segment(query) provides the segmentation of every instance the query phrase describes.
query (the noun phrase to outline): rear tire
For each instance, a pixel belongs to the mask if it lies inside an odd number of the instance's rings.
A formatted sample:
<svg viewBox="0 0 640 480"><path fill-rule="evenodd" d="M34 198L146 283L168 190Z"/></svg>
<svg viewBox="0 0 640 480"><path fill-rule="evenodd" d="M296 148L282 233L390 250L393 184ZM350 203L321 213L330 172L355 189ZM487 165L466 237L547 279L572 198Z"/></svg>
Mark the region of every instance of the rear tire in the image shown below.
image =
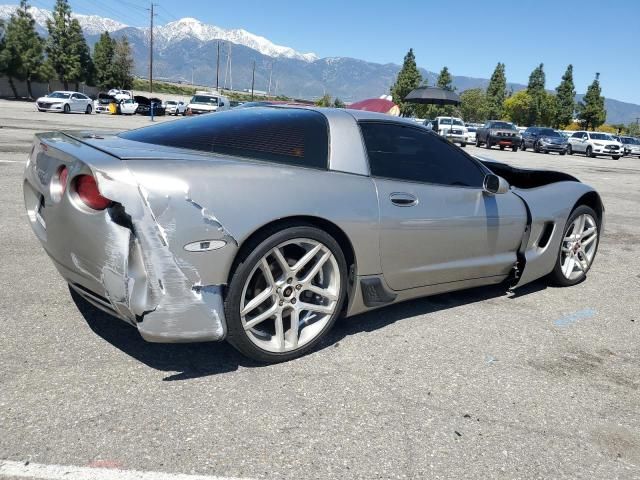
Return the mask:
<svg viewBox="0 0 640 480"><path fill-rule="evenodd" d="M465 148L467 144L465 143L467 142L463 142L459 145L463 148Z"/></svg>
<svg viewBox="0 0 640 480"><path fill-rule="evenodd" d="M559 152L560 155L563 156L567 153L565 152Z"/></svg>
<svg viewBox="0 0 640 480"><path fill-rule="evenodd" d="M548 277L553 284L560 286L572 286L584 280L596 256L601 228L600 220L594 210L585 205L580 205L571 213L563 230L563 235L554 269ZM585 219L581 225L579 218ZM577 227L580 231L575 231Z"/></svg>
<svg viewBox="0 0 640 480"><path fill-rule="evenodd" d="M504 145L500 145L499 147L502 152L505 148Z"/></svg>
<svg viewBox="0 0 640 480"><path fill-rule="evenodd" d="M573 153L571 145L568 145L567 152L568 155L572 155Z"/></svg>
<svg viewBox="0 0 640 480"><path fill-rule="evenodd" d="M225 299L225 312L228 330L227 341L243 354L259 362L270 363L284 362L301 356L312 350L331 328L340 314L346 296L347 280L347 267L343 252L334 238L322 230L310 225L292 225L270 230L242 249L247 252L237 263L230 280L228 292ZM296 263L317 247L318 251L296 270ZM260 295L262 301L250 307ZM308 279L317 266L318 270L312 278Z"/></svg>
<svg viewBox="0 0 640 480"><path fill-rule="evenodd" d="M613 160L619 160L620 158L620 156L612 156Z"/></svg>
<svg viewBox="0 0 640 480"><path fill-rule="evenodd" d="M476 139L475 145L478 149L479 148L481 147L481 143L479 139L477 137Z"/></svg>
<svg viewBox="0 0 640 480"><path fill-rule="evenodd" d="M521 149L522 151L526 151L526 142L525 144L524 139L521 144Z"/></svg>
<svg viewBox="0 0 640 480"><path fill-rule="evenodd" d="M485 148L487 149L491 149L491 143L488 137L485 144Z"/></svg>
<svg viewBox="0 0 640 480"><path fill-rule="evenodd" d="M516 146L512 146L512 150L513 152L517 152L518 151L518 147Z"/></svg>

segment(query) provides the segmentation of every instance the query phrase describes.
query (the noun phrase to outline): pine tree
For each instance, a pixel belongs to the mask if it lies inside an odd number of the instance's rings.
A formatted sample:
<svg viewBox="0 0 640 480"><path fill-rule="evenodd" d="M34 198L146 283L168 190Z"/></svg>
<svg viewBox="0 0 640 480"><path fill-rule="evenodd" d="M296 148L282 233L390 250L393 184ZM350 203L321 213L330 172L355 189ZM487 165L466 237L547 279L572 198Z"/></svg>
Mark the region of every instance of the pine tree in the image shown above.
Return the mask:
<svg viewBox="0 0 640 480"><path fill-rule="evenodd" d="M505 65L502 63L498 63L492 75L486 92L487 104L487 115L488 119L498 119L502 118L503 112L503 104L506 97L507 85L506 87Z"/></svg>
<svg viewBox="0 0 640 480"><path fill-rule="evenodd" d="M447 66L444 66L440 72L437 79L436 86L445 90L451 91L455 90L452 83L453 82L453 78L449 71Z"/></svg>
<svg viewBox="0 0 640 480"><path fill-rule="evenodd" d="M545 88L546 78L543 67L542 63L534 69L530 75L527 88L527 92L531 99L527 116L525 123L528 126L535 125L541 123L543 117L546 104L546 93Z"/></svg>
<svg viewBox="0 0 640 480"><path fill-rule="evenodd" d="M414 53L412 47L405 56L402 68L398 74L395 84L391 88L391 94L394 103L399 106L401 116L412 116L415 112L415 104L405 102L404 99L409 93L420 85L422 81L422 76L417 67Z"/></svg>
<svg viewBox="0 0 640 480"><path fill-rule="evenodd" d="M81 57L78 53L77 39L72 27L71 8L67 0L56 0L52 19L47 20L47 27L49 35L46 45L46 49L47 55L60 81L63 82L65 90L68 90L69 81L75 81L81 77L82 73Z"/></svg>
<svg viewBox="0 0 640 480"><path fill-rule="evenodd" d="M560 84L556 89L556 114L554 117L553 124L554 128L561 128L572 123L574 117L575 105L575 97L576 93L573 78L573 66L569 64L563 76Z"/></svg>
<svg viewBox="0 0 640 480"><path fill-rule="evenodd" d="M4 21L0 18L0 76L6 74L6 62L4 53L6 48L5 37L4 39L5 33L5 26Z"/></svg>
<svg viewBox="0 0 640 480"><path fill-rule="evenodd" d="M89 85L93 84L94 71L94 67L89 48L84 37L81 27L77 19L72 19L70 29L72 48L79 60L80 68L80 74L74 79L75 83L75 89L79 90L79 82L83 81Z"/></svg>
<svg viewBox="0 0 640 480"><path fill-rule="evenodd" d="M606 110L604 106L604 98L601 94L601 89L599 81L599 73L596 73L596 77L592 83L588 88L586 93L582 101L578 103L578 117L584 129L588 130L597 128L605 122L606 118Z"/></svg>
<svg viewBox="0 0 640 480"><path fill-rule="evenodd" d="M105 31L100 37L94 48L93 60L95 71L95 81L97 86L102 89L108 89L118 84L114 78L114 61L116 45L116 41Z"/></svg>
<svg viewBox="0 0 640 480"><path fill-rule="evenodd" d="M114 85L115 85L122 89L131 89L133 86L133 69L134 63L129 42L126 36L123 36L120 40L116 42L114 53L114 58L113 63L114 67L113 72Z"/></svg>
<svg viewBox="0 0 640 480"><path fill-rule="evenodd" d="M44 60L44 43L35 30L35 21L28 11L29 6L26 0L21 0L20 4L15 13L11 15L9 22L6 27L5 42L5 47L2 53L4 59L5 71L15 97L19 96L12 78L27 82L28 97L32 97L32 81L40 77Z"/></svg>
<svg viewBox="0 0 640 480"><path fill-rule="evenodd" d="M333 102L333 107L336 108L346 108L346 106L345 104L340 98L336 97Z"/></svg>
<svg viewBox="0 0 640 480"><path fill-rule="evenodd" d="M479 88L465 90L460 95L461 102L460 107L462 117L465 121L472 122L484 122L487 118L487 102L485 92Z"/></svg>

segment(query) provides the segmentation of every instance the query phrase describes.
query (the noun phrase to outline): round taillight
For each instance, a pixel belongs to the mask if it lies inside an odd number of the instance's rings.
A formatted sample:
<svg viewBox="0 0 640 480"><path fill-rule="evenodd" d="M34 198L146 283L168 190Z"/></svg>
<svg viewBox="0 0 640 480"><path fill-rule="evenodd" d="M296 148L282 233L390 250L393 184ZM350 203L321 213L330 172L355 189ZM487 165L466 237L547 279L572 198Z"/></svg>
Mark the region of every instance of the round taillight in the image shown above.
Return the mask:
<svg viewBox="0 0 640 480"><path fill-rule="evenodd" d="M111 204L112 201L101 195L94 177L90 175L80 175L75 178L75 191L79 199L90 208L96 210L102 210L106 208Z"/></svg>

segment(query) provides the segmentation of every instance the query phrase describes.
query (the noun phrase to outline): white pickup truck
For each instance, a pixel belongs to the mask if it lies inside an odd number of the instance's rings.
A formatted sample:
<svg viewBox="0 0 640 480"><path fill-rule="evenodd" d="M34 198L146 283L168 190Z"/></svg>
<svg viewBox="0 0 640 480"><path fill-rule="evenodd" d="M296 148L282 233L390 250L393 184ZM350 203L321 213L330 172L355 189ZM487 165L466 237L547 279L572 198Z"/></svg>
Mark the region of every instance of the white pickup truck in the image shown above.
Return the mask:
<svg viewBox="0 0 640 480"><path fill-rule="evenodd" d="M462 147L466 147L467 143L469 142L468 137L468 131L464 124L463 120L461 118L453 117L440 116L430 122L426 127L430 127L433 131L446 138L451 142L458 144Z"/></svg>
<svg viewBox="0 0 640 480"><path fill-rule="evenodd" d="M186 115L195 115L204 113L208 113L226 110L230 109L230 102L227 97L217 93L205 92L198 91L192 98L186 108Z"/></svg>

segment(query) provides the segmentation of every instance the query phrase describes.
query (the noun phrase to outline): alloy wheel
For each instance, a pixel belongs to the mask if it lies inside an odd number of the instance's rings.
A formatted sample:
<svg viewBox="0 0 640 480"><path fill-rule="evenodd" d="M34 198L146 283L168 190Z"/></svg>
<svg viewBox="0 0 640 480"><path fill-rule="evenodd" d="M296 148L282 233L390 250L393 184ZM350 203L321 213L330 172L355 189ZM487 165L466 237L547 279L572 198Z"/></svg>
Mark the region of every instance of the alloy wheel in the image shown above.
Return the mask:
<svg viewBox="0 0 640 480"><path fill-rule="evenodd" d="M574 280L585 275L590 267L596 252L598 240L598 230L596 221L591 215L585 213L575 218L566 231L562 241L560 262L563 276L569 280Z"/></svg>
<svg viewBox="0 0 640 480"><path fill-rule="evenodd" d="M242 326L250 341L262 350L274 353L290 352L302 347L312 341L320 335L337 310L341 287L340 272L336 258L330 249L319 241L307 238L296 238L282 243L273 248L258 261L249 274L243 288L240 303L240 315Z"/></svg>

